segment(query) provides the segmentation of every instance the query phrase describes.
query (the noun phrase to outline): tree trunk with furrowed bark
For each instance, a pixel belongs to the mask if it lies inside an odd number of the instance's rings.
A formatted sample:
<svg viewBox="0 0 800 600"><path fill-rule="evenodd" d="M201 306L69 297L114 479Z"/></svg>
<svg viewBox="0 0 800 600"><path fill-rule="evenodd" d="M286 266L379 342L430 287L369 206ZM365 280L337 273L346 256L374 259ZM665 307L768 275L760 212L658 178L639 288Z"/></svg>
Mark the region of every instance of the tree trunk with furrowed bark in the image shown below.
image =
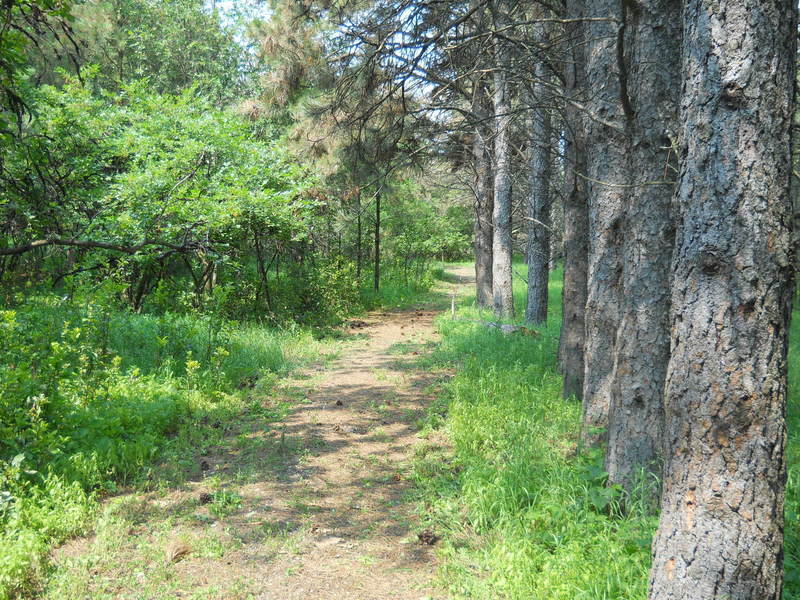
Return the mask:
<svg viewBox="0 0 800 600"><path fill-rule="evenodd" d="M475 85L473 104L473 115L476 121L472 147L474 174L473 188L475 212L474 231L474 241L476 280L476 302L480 308L491 308L493 303L492 287L493 283L493 210L494 206L493 183L489 142L491 137L486 124L489 115L488 100L488 91L483 80L479 78Z"/></svg>
<svg viewBox="0 0 800 600"><path fill-rule="evenodd" d="M584 34L582 2L568 0L565 4L565 15L569 21L565 26L567 50L564 68L565 96L564 111L566 128L565 132L564 191L563 199L564 221L563 241L564 251L564 264L562 302L562 323L559 350L559 365L564 378L563 393L565 398L574 397L578 399L582 397L584 374L585 309L586 305L587 277L588 211L584 173L586 169L585 133L584 115L572 102L579 100L585 76L584 65Z"/></svg>
<svg viewBox="0 0 800 600"><path fill-rule="evenodd" d="M621 244L624 235L623 224L624 200L630 165L626 144L624 95L618 62L619 26L622 17L620 0L587 0L587 17L598 19L586 23L586 89L588 114L587 119L587 169L589 209L589 236L587 298L585 320L586 334L584 354L583 413L582 442L594 446L602 441L607 427L613 380L613 367L620 313Z"/></svg>
<svg viewBox="0 0 800 600"><path fill-rule="evenodd" d="M551 202L550 197L552 129L549 110L542 106L546 98L546 83L548 79L548 67L541 62L535 68L534 76L538 82L533 85L531 101L534 106L531 121L530 189L528 201L528 207L526 260L528 268L528 289L525 316L526 322L537 324L547 321L547 313L550 249L550 218ZM546 43L546 39L542 33L542 44Z"/></svg>
<svg viewBox="0 0 800 600"><path fill-rule="evenodd" d="M786 472L784 455L787 339L793 280L791 236L790 161L790 130L793 108L796 21L794 0L685 0L683 11L683 85L681 105L680 172L676 196L679 213L672 269L671 352L665 387L666 459L660 523L654 542L649 596L651 600L779 600L782 586L783 509Z"/></svg>
<svg viewBox="0 0 800 600"><path fill-rule="evenodd" d="M510 85L508 78L509 72L510 48L507 40L497 39L494 47L495 59L493 103L495 131L494 144L494 196L493 219L494 232L493 243L493 301L495 313L499 316L510 316L514 314L512 280L512 209L511 148L510 139L512 123ZM508 8L506 0L494 0L492 4L493 24L495 28L502 28L508 24Z"/></svg>
<svg viewBox="0 0 800 600"><path fill-rule="evenodd" d="M625 30L623 57L631 112L626 122L630 188L626 189L624 229L621 252L622 261L620 311L609 416L606 468L610 481L632 490L643 472L650 484L660 480L663 436L663 389L670 349L669 328L670 268L674 235L674 222L671 208L674 191L676 157L672 145L676 130L680 83L680 53L681 23L674 16L680 12L681 0L640 0L634 8L624 10ZM656 502L657 486L651 485L651 499Z"/></svg>

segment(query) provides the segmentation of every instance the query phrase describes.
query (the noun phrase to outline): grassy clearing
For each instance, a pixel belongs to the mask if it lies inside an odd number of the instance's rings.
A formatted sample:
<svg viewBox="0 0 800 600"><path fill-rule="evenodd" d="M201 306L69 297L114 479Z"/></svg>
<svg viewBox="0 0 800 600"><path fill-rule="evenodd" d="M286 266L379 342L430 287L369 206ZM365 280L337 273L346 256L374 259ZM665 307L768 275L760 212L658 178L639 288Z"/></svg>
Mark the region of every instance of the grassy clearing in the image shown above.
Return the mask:
<svg viewBox="0 0 800 600"><path fill-rule="evenodd" d="M361 300L365 308L369 309L382 308L402 308L410 305L431 300L436 296L430 291L434 281L435 272L430 276L426 276L417 282L406 283L396 278L386 278L382 280L380 290L376 293L371 286L363 287L361 291Z"/></svg>
<svg viewBox="0 0 800 600"><path fill-rule="evenodd" d="M438 320L443 339L434 361L457 365L457 372L429 413L426 432L432 443L422 446L415 463L415 480L428 524L444 536L442 581L453 597L559 600L645 599L650 558L650 544L658 519L639 493L626 501L627 511L620 510L620 494L606 488L601 453L577 454L580 408L576 402L561 399L561 380L555 369L560 319L560 277L554 276L550 288L550 316L539 337L508 336L467 321L493 318L474 309L472 297L462 301L456 322L445 316ZM789 415L789 487L787 495L786 584L785 598L800 598L800 530L797 519L800 503L800 403L796 385L792 386ZM800 375L800 358L795 350L790 355L790 379L794 383ZM517 279L514 298L518 309L524 308L524 282ZM800 340L799 322L795 318L791 339ZM525 274L524 265L514 265L517 273ZM447 443L434 443L444 435Z"/></svg>

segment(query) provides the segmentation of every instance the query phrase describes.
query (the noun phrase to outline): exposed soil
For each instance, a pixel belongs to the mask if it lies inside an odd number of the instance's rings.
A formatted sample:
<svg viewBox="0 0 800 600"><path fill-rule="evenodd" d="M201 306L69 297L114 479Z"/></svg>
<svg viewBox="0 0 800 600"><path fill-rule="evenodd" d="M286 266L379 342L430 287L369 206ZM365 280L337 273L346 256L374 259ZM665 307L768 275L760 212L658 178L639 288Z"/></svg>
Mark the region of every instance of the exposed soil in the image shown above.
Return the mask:
<svg viewBox="0 0 800 600"><path fill-rule="evenodd" d="M418 359L431 351L437 340L432 321L449 302L445 294L464 291L472 273L451 272L452 283L442 287L440 302L400 311L373 313L351 323L347 332L356 339L331 365L299 374L271 393L265 404L282 397L294 400L287 417L267 427L251 420L229 434L238 443L202 458L201 478L178 488L131 496L120 504L120 538L109 544L107 533L69 543L53 555L57 570L65 572L59 594L73 593L82 598L202 598L361 600L445 598L434 586L436 533L422 528L415 515L415 505L410 496L409 465L420 441L418 424L436 386L448 375L420 370ZM240 498L226 515L212 513L212 492L219 494L220 486ZM248 475L237 479L228 475L245 467Z"/></svg>

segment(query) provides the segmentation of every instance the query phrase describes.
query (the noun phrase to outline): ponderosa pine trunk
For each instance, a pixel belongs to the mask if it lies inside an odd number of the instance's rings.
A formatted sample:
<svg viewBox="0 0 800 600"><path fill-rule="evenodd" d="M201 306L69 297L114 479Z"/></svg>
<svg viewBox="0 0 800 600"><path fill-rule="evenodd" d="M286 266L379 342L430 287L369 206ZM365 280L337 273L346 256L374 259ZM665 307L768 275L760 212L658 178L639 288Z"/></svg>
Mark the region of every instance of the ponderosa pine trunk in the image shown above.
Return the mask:
<svg viewBox="0 0 800 600"><path fill-rule="evenodd" d="M663 437L663 390L670 350L669 321L670 287L670 268L674 235L674 222L671 208L675 185L668 182L676 178L676 159L672 144L677 127L680 83L680 20L675 18L681 7L681 0L640 0L635 8L623 12L625 29L623 53L631 111L626 123L630 186L626 191L619 323L609 417L606 467L610 481L632 490L643 471L656 474L656 479L648 477L649 482L660 481ZM652 500L657 501L657 491L653 485Z"/></svg>
<svg viewBox="0 0 800 600"><path fill-rule="evenodd" d="M564 71L565 93L564 118L566 127L565 131L564 192L563 200L564 222L563 239L564 263L562 301L562 323L559 350L559 365L564 378L563 393L565 398L574 397L581 400L583 389L584 369L585 313L587 289L588 247L588 207L584 174L586 173L585 131L584 114L571 103L579 100L585 77L584 62L584 48L583 3L576 0L567 0L565 14L568 21L565 27L567 50Z"/></svg>
<svg viewBox="0 0 800 600"><path fill-rule="evenodd" d="M493 259L493 186L490 150L487 140L489 136L486 125L489 111L488 106L488 92L482 79L476 82L473 103L473 116L476 121L472 151L475 176L473 189L475 206L474 242L476 280L476 302L479 307L488 308L493 306L493 279L492 275Z"/></svg>
<svg viewBox="0 0 800 600"><path fill-rule="evenodd" d="M545 322L547 318L548 290L550 254L550 220L551 201L550 197L551 159L550 147L552 142L551 118L548 108L542 105L545 99L548 74L548 67L542 62L537 63L534 72L534 79L531 102L534 107L531 120L530 186L528 202L526 226L527 234L526 259L528 270L527 304L525 314L526 322L537 324ZM546 43L546 39L541 34L542 44Z"/></svg>
<svg viewBox="0 0 800 600"><path fill-rule="evenodd" d="M495 53L493 103L495 132L494 141L494 161L493 250L492 254L493 298L494 311L499 316L510 316L514 314L512 280L512 196L510 131L511 127L511 107L510 88L508 77L510 49L506 40L497 39L494 48ZM496 0L492 3L493 17L493 25L497 28L502 28L508 22L507 7L504 0Z"/></svg>
<svg viewBox="0 0 800 600"><path fill-rule="evenodd" d="M587 0L587 18L612 20L594 20L586 22L586 87L588 115L587 120L587 175L589 222L589 240L586 313L585 318L586 335L584 352L585 368L583 387L583 408L582 443L593 446L605 439L612 390L614 357L620 316L620 287L624 200L630 165L626 151L625 117L619 66L617 59L619 26L622 2L618 0Z"/></svg>
<svg viewBox="0 0 800 600"><path fill-rule="evenodd" d="M793 274L791 238L790 147L795 63L796 5L794 0L685 0L683 11L683 84L681 104L680 171L676 196L679 215L672 269L671 351L665 391L666 457L661 517L654 543L649 599L653 600L780 600L782 584L783 509L786 472L784 448L785 440L786 361Z"/></svg>

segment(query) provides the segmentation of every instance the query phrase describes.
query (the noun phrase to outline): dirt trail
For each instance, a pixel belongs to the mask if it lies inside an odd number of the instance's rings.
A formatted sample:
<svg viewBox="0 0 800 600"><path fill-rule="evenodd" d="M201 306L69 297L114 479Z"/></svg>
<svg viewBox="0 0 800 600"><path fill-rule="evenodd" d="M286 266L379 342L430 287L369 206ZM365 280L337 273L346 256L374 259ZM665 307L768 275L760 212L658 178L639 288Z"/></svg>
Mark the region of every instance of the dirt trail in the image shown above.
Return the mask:
<svg viewBox="0 0 800 600"><path fill-rule="evenodd" d="M430 400L431 386L443 377L414 367L418 357L431 351L437 341L432 321L445 305L441 302L401 311L373 313L351 324L349 333L361 338L319 373L309 370L281 386L277 394L297 400L285 418L267 428L257 425L232 432L239 442L233 450L206 457L205 477L176 490L142 495L127 504L124 536L113 550L119 558L115 564L85 558L102 550L96 538L71 543L54 556L55 563L82 584L69 584L85 598L202 598L275 600L364 600L444 598L432 586L436 563L433 547L419 540L420 528L410 498L409 466L419 440L417 424ZM241 501L225 518L214 518L201 499L221 477ZM467 269L450 273L459 282L440 285L440 296L467 291L471 273ZM251 471L240 483L222 476L245 460Z"/></svg>

